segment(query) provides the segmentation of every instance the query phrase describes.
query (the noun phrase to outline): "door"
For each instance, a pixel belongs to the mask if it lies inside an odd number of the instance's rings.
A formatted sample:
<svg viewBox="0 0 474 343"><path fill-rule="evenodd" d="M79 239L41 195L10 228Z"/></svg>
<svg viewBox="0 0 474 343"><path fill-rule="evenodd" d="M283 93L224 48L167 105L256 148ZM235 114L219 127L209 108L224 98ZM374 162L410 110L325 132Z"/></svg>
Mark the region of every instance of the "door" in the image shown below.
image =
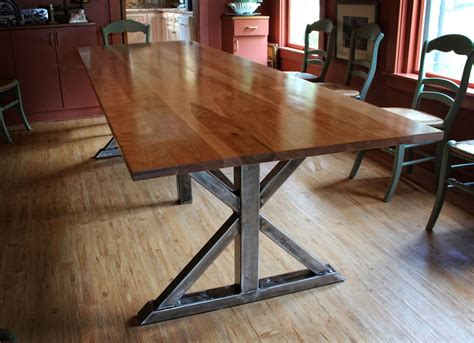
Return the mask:
<svg viewBox="0 0 474 343"><path fill-rule="evenodd" d="M91 46L97 46L96 26L80 26L73 27L56 28L54 31L54 40L56 45L59 68L64 107L66 109L74 109L100 106L77 49L80 47Z"/></svg>
<svg viewBox="0 0 474 343"><path fill-rule="evenodd" d="M252 61L265 65L267 64L267 50L266 52L267 44L267 36L239 36L234 38L234 55L239 56Z"/></svg>
<svg viewBox="0 0 474 343"><path fill-rule="evenodd" d="M59 74L53 30L49 28L43 29L17 30L11 32L12 44L16 65L17 77L21 85L24 104L26 112L41 112L54 111L63 109Z"/></svg>

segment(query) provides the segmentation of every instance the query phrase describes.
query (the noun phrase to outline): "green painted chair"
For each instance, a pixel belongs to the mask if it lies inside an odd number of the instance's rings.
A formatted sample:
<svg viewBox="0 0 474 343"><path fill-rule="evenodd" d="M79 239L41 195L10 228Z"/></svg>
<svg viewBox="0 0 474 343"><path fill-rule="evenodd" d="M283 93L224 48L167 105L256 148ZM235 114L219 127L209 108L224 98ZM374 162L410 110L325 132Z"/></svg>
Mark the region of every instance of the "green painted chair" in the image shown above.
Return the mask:
<svg viewBox="0 0 474 343"><path fill-rule="evenodd" d="M13 107L17 106L20 117L24 125L27 130L31 131L32 129L29 123L25 114L23 106L20 86L18 80L15 80L4 83L0 82L0 94L10 91L10 90L14 90L15 96L15 100L9 102L5 105L0 105L0 122L2 126L3 131L7 141L11 144L12 140L10 136L4 119L4 115L5 111Z"/></svg>
<svg viewBox="0 0 474 343"><path fill-rule="evenodd" d="M458 142L454 141L449 141L445 144L441 165L440 175L436 200L430 217L425 230L432 230L437 220L445 200L446 192L449 188L457 188L474 195L474 182L462 182L452 178L447 178L452 169L456 169L468 167L474 167L474 140L470 140L466 141L462 141ZM451 159L453 156L468 163L456 164L451 164Z"/></svg>
<svg viewBox="0 0 474 343"><path fill-rule="evenodd" d="M150 25L146 25L133 20L127 19L128 20L123 20L112 22L106 26L101 28L102 34L103 36L104 46L109 46L109 40L108 38L110 34L118 33L133 32L141 32L145 34L145 42L150 43L151 29Z"/></svg>
<svg viewBox="0 0 474 343"><path fill-rule="evenodd" d="M18 342L17 337L11 332L7 330L1 329L0 330L0 342L5 342L14 343Z"/></svg>
<svg viewBox="0 0 474 343"><path fill-rule="evenodd" d="M384 36L379 26L374 23L370 23L352 31L350 45L350 53L344 82L343 84L331 83L324 83L319 86L330 89L344 95L359 99L360 100L365 101L368 92L374 78L377 66L379 48ZM367 59L360 58L356 58L356 46L361 41L367 41L367 45L369 51ZM364 80L364 82L360 90L351 86L351 83L354 78L360 78Z"/></svg>
<svg viewBox="0 0 474 343"><path fill-rule="evenodd" d="M410 167L408 171L412 172L412 165L431 161L435 161L436 175L439 175L441 157L443 148L447 141L451 127L465 96L474 59L473 42L467 37L455 34L442 36L424 44L420 64L419 76L414 98L410 109L402 108L385 108L386 110L427 125L440 129L444 131L444 137L441 141L416 144L401 145L383 150L394 155L394 165L390 182L383 201L388 202L392 199L400 179L403 167ZM435 51L447 53L453 50L456 54L467 56L461 80L460 85L450 80L439 77L427 77L425 69L426 55ZM448 106L449 109L444 119L418 110L422 99L433 100ZM413 159L414 153L413 149L430 144L437 144L435 156L431 155L419 150L421 158ZM359 151L349 178L355 178L364 156L364 151ZM454 97L441 91L446 90L454 94ZM425 90L425 86L433 86L436 87ZM405 152L407 153L408 160L405 160Z"/></svg>
<svg viewBox="0 0 474 343"><path fill-rule="evenodd" d="M336 36L336 29L330 19L322 19L306 26L305 35L305 41L303 62L301 72L286 72L286 74L300 78L312 82L324 82L329 66L333 58L335 40ZM310 35L312 32L316 32L325 34L327 43L326 50L320 49L310 49ZM316 65L321 67L321 72L319 76L307 72L308 66L311 65Z"/></svg>

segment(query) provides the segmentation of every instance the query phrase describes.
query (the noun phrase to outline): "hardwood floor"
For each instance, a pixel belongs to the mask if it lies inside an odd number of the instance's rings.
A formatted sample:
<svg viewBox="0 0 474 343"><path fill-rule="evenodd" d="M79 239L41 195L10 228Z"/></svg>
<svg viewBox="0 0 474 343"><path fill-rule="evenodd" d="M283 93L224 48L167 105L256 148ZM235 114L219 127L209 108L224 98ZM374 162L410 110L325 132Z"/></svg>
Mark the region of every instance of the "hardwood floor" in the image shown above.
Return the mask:
<svg viewBox="0 0 474 343"><path fill-rule="evenodd" d="M329 263L347 278L345 282L247 305L138 328L132 319L142 305L159 293L226 219L230 210L194 182L194 204L181 206L176 205L175 177L169 177L133 183L121 158L97 161L90 157L109 139L110 132L103 117L54 123L35 124L33 132L12 131L13 145L0 144L1 193L0 202L0 327L14 331L22 342L139 342L216 341L474 341L474 205L471 197L464 210L447 201L433 234L429 235L424 230L435 196L403 180L392 203L381 202L390 172L370 159L365 160L358 177L351 182L347 177L355 155L346 153L307 159L264 209L265 214L313 253ZM265 238L261 238L261 275L288 272L302 267ZM232 245L191 289L196 290L233 283ZM457 198L454 190L447 199Z"/></svg>

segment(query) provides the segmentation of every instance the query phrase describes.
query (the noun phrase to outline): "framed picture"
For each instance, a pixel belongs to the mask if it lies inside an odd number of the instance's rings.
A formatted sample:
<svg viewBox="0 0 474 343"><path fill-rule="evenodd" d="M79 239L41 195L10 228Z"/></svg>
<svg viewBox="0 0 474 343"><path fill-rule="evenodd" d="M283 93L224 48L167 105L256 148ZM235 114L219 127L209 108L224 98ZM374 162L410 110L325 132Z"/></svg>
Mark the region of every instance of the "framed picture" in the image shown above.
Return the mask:
<svg viewBox="0 0 474 343"><path fill-rule="evenodd" d="M336 57L339 59L348 60L350 51L350 42L352 31L364 25L371 23L375 23L377 20L377 1L336 0L337 24ZM367 59L369 58L368 51L371 51L367 41L358 41L356 45L356 58Z"/></svg>

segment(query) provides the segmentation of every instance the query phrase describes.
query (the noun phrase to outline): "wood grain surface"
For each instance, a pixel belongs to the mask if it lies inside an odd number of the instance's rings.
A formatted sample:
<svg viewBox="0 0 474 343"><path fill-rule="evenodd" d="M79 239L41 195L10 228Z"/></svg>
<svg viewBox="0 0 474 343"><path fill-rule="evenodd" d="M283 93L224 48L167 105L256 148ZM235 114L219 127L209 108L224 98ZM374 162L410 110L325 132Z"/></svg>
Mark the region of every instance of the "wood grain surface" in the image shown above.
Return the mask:
<svg viewBox="0 0 474 343"><path fill-rule="evenodd" d="M193 42L167 42L161 43L108 47L89 47L80 49L80 53L112 130L119 143L129 170L134 180L256 163L305 157L317 155L440 139L443 135L440 131L401 117L366 103L357 101L297 78L291 78L280 72Z"/></svg>

